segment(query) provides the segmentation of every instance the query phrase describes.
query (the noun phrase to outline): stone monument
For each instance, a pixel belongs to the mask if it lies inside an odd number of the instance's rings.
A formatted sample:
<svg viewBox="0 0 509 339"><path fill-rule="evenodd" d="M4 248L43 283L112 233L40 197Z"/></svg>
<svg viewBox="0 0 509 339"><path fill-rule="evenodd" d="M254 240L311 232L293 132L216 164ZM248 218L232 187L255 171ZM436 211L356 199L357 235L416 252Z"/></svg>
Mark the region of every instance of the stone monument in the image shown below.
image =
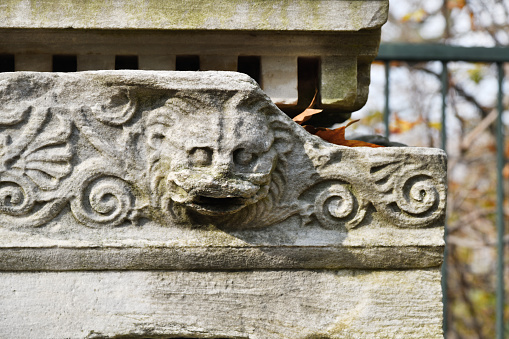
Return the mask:
<svg viewBox="0 0 509 339"><path fill-rule="evenodd" d="M0 24L0 53L16 56L16 70L49 71L46 56L68 50L77 54L78 69L107 60L117 47L125 53L139 52L140 68L159 68L169 52L179 54L198 53L206 68L221 71L92 71L72 73L16 72L0 74L0 338L211 338L290 339L345 338L442 338L442 311L440 277L446 197L446 157L444 151L426 148L352 148L330 144L307 132L279 109L298 108L296 65L299 57L320 56L319 106L328 118L351 112L364 104L369 82L369 66L376 53L381 27L387 16L387 0L218 1L191 0L185 10L174 1L133 1L83 2L7 0ZM261 86L245 74L220 70L254 51L261 51Z"/></svg>
<svg viewBox="0 0 509 339"><path fill-rule="evenodd" d="M421 148L351 148L332 145L308 133L279 110L248 76L233 72L179 72L101 71L78 73L6 73L0 77L2 150L0 180L0 243L1 337L18 338L366 338L372 337L433 338L441 337L441 296L439 267L442 261L444 212L446 197L446 159L442 150Z"/></svg>

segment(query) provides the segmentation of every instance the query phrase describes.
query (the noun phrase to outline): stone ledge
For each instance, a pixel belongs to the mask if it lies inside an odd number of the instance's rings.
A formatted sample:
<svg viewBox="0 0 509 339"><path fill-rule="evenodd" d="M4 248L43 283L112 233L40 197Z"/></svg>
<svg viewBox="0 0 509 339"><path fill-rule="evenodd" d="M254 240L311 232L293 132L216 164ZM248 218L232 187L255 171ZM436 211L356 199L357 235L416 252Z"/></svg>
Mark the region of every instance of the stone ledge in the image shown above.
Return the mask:
<svg viewBox="0 0 509 339"><path fill-rule="evenodd" d="M226 271L230 270L289 269L400 269L438 267L442 262L443 246L381 247L334 247L330 246L318 247L287 247L283 246L263 247L175 247L171 248L151 247L142 248L134 247L114 247L102 246L95 248L66 248L62 247L44 248L0 248L0 271L24 271L131 270L212 270Z"/></svg>
<svg viewBox="0 0 509 339"><path fill-rule="evenodd" d="M213 30L289 31L354 31L379 28L387 21L388 0L356 0L352 1L338 0L248 0L237 1L229 0L188 0L184 2L167 0L104 1L100 0L84 1L48 0L44 1L24 0L4 0L1 5L0 28L116 29L129 29L194 30L200 29Z"/></svg>

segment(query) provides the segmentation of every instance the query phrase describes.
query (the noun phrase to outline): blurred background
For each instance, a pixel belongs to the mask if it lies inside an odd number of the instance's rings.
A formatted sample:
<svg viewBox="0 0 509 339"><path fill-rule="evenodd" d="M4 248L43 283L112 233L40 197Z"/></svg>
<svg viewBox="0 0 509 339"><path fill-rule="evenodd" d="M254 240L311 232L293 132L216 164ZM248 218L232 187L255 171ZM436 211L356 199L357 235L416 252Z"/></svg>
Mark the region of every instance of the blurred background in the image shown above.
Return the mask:
<svg viewBox="0 0 509 339"><path fill-rule="evenodd" d="M371 68L370 96L364 108L352 114L352 118L362 120L346 129L347 139L355 139L357 135L376 134L387 135L391 140L413 146L446 148L449 158L449 184L446 259L443 271L445 330L447 339L466 338L509 338L509 307L503 290L509 281L509 259L508 246L501 250L509 240L507 229L509 206L505 198L509 192L509 165L505 160L509 155L509 143L505 136L509 123L509 0L390 0L389 21L382 27L382 42L378 59ZM10 20L0 20L0 72L20 70L65 72L86 70L111 69L203 70L208 69L236 70L249 74L263 85L266 92L271 88L263 78L273 78L272 88L279 87L281 74L285 75L293 101L299 77L298 70L311 70L301 76L308 79L309 95L300 99L292 114L296 115L309 104L315 92L320 58L314 55L323 42L319 39L300 40L288 33L287 38L277 40L280 48L302 48L303 59L292 51L278 59L259 49L266 43L273 48L274 40L257 39L249 34L233 40L228 35L220 39L221 48L209 50L210 36L172 34L130 29L125 32L71 29L54 30L24 29L9 29L20 24L14 14ZM349 116L349 110L346 115L335 115L341 121ZM366 54L375 53L375 47L368 48ZM293 67L279 69L286 62ZM51 2L37 1L38 7ZM34 11L33 21L37 23L38 14Z"/></svg>
<svg viewBox="0 0 509 339"><path fill-rule="evenodd" d="M501 156L509 157L509 142L505 137L509 123L509 61L509 51L509 0L390 0L389 22L382 28L382 45L378 61L373 65L369 99L364 109L352 114L352 118L362 120L347 129L347 139L355 139L357 135L374 134L389 135L390 140L413 146L436 147L446 148L449 158L448 173L449 181L446 266L443 271L446 277L445 322L446 338L498 338L509 337L509 307L502 288L509 284L509 252L506 245L502 256L497 252L509 239L507 230L509 206L501 194L509 190L509 166ZM482 49L454 49L438 48L431 53L428 43L468 47L485 47ZM418 61L416 55L426 55L425 62Z"/></svg>

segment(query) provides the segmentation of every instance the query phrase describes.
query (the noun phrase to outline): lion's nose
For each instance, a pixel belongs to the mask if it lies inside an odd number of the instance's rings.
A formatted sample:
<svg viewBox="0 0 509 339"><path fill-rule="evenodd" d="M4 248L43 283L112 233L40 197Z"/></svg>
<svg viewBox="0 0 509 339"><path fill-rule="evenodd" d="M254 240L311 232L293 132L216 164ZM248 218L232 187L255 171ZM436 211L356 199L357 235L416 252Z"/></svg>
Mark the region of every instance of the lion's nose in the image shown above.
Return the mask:
<svg viewBox="0 0 509 339"><path fill-rule="evenodd" d="M229 178L231 179L213 179L209 181L204 180L199 187L193 187L189 192L190 195L195 196L201 196L213 198L249 198L256 194L260 187L247 181Z"/></svg>
<svg viewBox="0 0 509 339"><path fill-rule="evenodd" d="M216 177L221 178L223 178L229 176L231 173L231 166L224 164L225 165L220 165L216 166L215 170L216 174Z"/></svg>
<svg viewBox="0 0 509 339"><path fill-rule="evenodd" d="M232 173L233 165L233 160L231 155L217 155L215 158L213 163L214 169L218 177L223 177L227 176Z"/></svg>

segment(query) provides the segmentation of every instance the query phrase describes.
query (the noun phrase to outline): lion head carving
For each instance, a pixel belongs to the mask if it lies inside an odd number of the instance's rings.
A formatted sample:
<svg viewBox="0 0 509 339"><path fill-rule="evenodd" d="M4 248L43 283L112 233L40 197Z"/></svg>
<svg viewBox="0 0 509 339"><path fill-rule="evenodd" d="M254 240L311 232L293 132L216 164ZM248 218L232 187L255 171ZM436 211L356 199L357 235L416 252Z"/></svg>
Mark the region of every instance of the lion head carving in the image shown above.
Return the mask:
<svg viewBox="0 0 509 339"><path fill-rule="evenodd" d="M191 220L195 223L210 223L228 227L242 228L247 227L259 227L259 222L252 223L262 213L266 213L268 208L272 208L283 191L284 181L284 157L291 147L288 129L278 114L272 114L276 109L269 100L259 94L237 92L225 92L211 95L203 94L199 95L185 94L177 95L167 101L165 105L150 112L147 122L147 141L149 148L149 177L151 181L152 203L164 213L182 221Z"/></svg>

